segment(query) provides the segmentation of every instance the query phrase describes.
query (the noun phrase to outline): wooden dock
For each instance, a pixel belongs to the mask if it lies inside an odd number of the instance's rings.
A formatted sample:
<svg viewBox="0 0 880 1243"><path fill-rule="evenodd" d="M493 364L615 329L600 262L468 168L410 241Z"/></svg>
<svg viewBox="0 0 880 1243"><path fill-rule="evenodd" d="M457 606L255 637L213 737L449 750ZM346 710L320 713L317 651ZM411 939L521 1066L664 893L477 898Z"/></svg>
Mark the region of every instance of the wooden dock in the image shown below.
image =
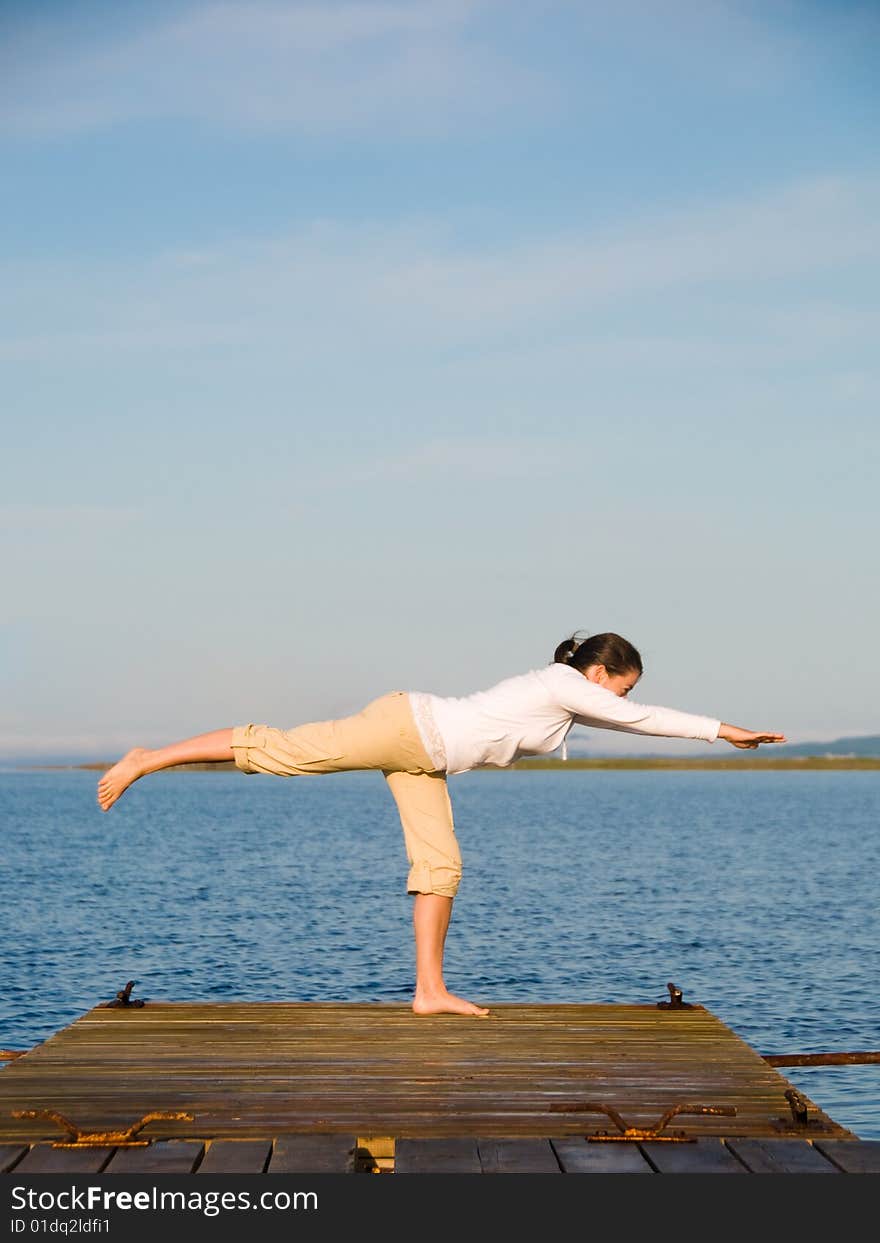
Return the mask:
<svg viewBox="0 0 880 1243"><path fill-rule="evenodd" d="M148 1003L142 1007L95 1008L0 1071L0 1172L209 1173L469 1172L473 1173L880 1172L880 1142L862 1141L803 1096L782 1074L704 1007L665 1009L652 1005L498 1005L487 1019L415 1017L407 1006L385 1004L223 1003ZM83 1136L124 1132L149 1113L186 1113L192 1120L154 1119L135 1135L150 1144L133 1148L109 1140L91 1147L55 1147L66 1138L58 1122L17 1112L53 1110ZM683 1104L725 1112L673 1115L658 1129L665 1114Z"/></svg>

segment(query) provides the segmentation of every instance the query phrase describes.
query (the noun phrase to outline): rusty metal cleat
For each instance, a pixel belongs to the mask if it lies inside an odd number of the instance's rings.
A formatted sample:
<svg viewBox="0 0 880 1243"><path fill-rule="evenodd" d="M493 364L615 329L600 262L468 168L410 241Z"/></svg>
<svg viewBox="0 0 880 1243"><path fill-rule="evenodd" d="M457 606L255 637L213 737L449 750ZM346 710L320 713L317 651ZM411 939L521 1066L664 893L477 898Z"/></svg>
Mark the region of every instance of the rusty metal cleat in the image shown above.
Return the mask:
<svg viewBox="0 0 880 1243"><path fill-rule="evenodd" d="M83 1131L63 1115L53 1110L17 1110L12 1113L13 1117L23 1119L46 1118L56 1123L68 1136L67 1140L51 1142L53 1148L124 1147L147 1147L153 1142L151 1138L135 1138L148 1123L158 1120L179 1121L193 1121L193 1116L184 1112L167 1112L159 1111L146 1114L136 1123L124 1130L100 1132L91 1132Z"/></svg>
<svg viewBox="0 0 880 1243"><path fill-rule="evenodd" d="M601 1102L577 1102L570 1104L557 1103L550 1106L551 1112L588 1112L601 1113L609 1117L618 1129L618 1133L599 1132L583 1137L590 1142L638 1142L643 1141L694 1142L696 1137L687 1135L682 1131L665 1132L665 1128L673 1116L686 1114L693 1115L705 1115L736 1116L736 1109L732 1106L712 1106L684 1103L676 1105L667 1110L653 1127L629 1126L614 1107Z"/></svg>

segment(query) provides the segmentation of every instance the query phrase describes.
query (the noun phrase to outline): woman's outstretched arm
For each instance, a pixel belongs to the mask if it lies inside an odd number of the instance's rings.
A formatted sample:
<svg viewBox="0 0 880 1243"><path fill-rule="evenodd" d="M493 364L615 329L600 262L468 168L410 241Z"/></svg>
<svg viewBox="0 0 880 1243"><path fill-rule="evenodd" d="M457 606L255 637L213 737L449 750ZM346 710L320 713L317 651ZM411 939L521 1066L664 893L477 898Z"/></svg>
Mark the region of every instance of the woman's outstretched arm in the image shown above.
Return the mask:
<svg viewBox="0 0 880 1243"><path fill-rule="evenodd" d="M656 705L639 704L584 677L571 678L566 669L557 679L560 702L574 713L574 724L649 735L697 739L713 742L717 739L723 739L738 747L753 748L762 743L785 742L785 736L780 733L748 730L714 718Z"/></svg>

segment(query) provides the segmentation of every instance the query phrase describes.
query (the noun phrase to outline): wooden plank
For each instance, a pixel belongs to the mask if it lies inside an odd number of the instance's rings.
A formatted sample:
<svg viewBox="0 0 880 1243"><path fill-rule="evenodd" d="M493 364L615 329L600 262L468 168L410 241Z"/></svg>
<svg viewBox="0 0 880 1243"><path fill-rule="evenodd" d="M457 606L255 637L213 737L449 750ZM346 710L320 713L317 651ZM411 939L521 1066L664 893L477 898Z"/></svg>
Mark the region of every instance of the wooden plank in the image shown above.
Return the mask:
<svg viewBox="0 0 880 1243"><path fill-rule="evenodd" d="M711 1137L683 1143L667 1142L646 1142L640 1145L647 1158L659 1174L715 1173L720 1174L741 1174L749 1172L725 1146L720 1138Z"/></svg>
<svg viewBox="0 0 880 1243"><path fill-rule="evenodd" d="M28 1151L27 1145L15 1144L0 1144L0 1173L5 1173L10 1171L16 1164L21 1156Z"/></svg>
<svg viewBox="0 0 880 1243"><path fill-rule="evenodd" d="M562 1172L552 1147L548 1139L499 1138L478 1138L477 1145L481 1167L483 1174L545 1174Z"/></svg>
<svg viewBox="0 0 880 1243"><path fill-rule="evenodd" d="M636 1144L624 1143L591 1143L583 1139L565 1137L551 1139L551 1143L563 1172L567 1174L587 1173L608 1174L624 1173L653 1174L654 1170Z"/></svg>
<svg viewBox="0 0 880 1243"><path fill-rule="evenodd" d="M323 1134L296 1134L279 1136L274 1140L273 1151L266 1172L272 1174L305 1173L353 1173L356 1137L349 1135Z"/></svg>
<svg viewBox="0 0 880 1243"><path fill-rule="evenodd" d="M709 1114L687 1119L688 1132L701 1136L778 1137L778 1118L790 1115L784 1092L792 1085L722 1022L701 1007L678 1012L647 1005L499 1005L480 1023L460 1016L418 1017L405 1005L332 1003L162 1003L131 1010L98 1007L3 1070L0 1080L0 1143L25 1144L56 1137L57 1127L44 1120L14 1120L15 1109L55 1109L88 1130L123 1129L152 1110L190 1112L195 1122L156 1121L149 1125L153 1139L265 1139L295 1133L441 1138L583 1136L584 1114L551 1112L551 1105L573 1101L600 1101L615 1108L630 1124L650 1126L671 1106L684 1101L733 1106L736 1119ZM853 1134L827 1118L826 1136L855 1140Z"/></svg>
<svg viewBox="0 0 880 1243"><path fill-rule="evenodd" d="M477 1142L474 1138L442 1138L438 1139L400 1138L395 1142L394 1174L421 1173L480 1174L482 1170Z"/></svg>
<svg viewBox="0 0 880 1243"><path fill-rule="evenodd" d="M157 1141L146 1148L119 1148L103 1172L110 1174L186 1174L192 1173L204 1149L202 1141L172 1141Z"/></svg>
<svg viewBox="0 0 880 1243"><path fill-rule="evenodd" d="M199 1174L260 1174L265 1171L272 1148L271 1140L230 1140L218 1139L211 1142L203 1158L195 1172Z"/></svg>
<svg viewBox="0 0 880 1243"><path fill-rule="evenodd" d="M764 1139L738 1139L728 1139L728 1146L752 1173L771 1174L794 1173L836 1174L840 1172L835 1165L805 1139L792 1138Z"/></svg>
<svg viewBox="0 0 880 1243"><path fill-rule="evenodd" d="M833 1139L825 1140L815 1140L813 1147L827 1157L844 1172L849 1174L868 1173L880 1173L880 1141L853 1141Z"/></svg>
<svg viewBox="0 0 880 1243"><path fill-rule="evenodd" d="M16 1168L16 1172L49 1174L62 1173L97 1173L102 1170L114 1153L113 1147L76 1149L54 1148L48 1143L41 1143L32 1147Z"/></svg>

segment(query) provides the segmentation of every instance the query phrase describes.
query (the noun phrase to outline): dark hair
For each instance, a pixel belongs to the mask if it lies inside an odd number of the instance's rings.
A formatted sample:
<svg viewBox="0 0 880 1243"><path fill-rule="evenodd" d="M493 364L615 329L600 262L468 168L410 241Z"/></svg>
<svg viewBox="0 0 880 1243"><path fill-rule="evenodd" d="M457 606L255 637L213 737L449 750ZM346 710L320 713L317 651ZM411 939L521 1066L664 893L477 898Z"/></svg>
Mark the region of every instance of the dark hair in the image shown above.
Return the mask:
<svg viewBox="0 0 880 1243"><path fill-rule="evenodd" d="M620 635L609 632L587 636L576 633L559 645L554 654L553 663L566 664L582 672L592 665L603 665L611 677L636 672L641 676L643 669L640 654L634 646Z"/></svg>

